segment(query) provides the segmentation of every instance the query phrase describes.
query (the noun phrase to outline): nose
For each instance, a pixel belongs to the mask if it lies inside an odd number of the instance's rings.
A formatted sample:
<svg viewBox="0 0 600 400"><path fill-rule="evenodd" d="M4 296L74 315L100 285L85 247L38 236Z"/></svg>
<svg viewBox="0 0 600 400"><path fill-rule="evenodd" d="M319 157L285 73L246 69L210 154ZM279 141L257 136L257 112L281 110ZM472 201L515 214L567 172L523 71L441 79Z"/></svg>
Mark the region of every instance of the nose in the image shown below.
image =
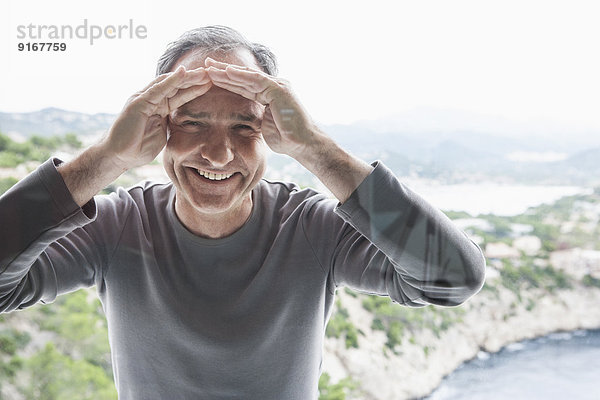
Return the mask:
<svg viewBox="0 0 600 400"><path fill-rule="evenodd" d="M233 160L234 156L231 140L227 134L222 132L211 132L207 137L205 141L201 144L200 149L201 156L211 164L216 167L223 167Z"/></svg>

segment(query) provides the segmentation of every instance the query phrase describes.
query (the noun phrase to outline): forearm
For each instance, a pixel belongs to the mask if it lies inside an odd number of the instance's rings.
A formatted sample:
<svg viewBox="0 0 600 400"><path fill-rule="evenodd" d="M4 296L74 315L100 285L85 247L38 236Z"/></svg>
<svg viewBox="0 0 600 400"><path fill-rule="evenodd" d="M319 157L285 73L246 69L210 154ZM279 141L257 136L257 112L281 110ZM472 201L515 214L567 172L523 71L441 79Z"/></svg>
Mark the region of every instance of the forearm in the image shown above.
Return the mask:
<svg viewBox="0 0 600 400"><path fill-rule="evenodd" d="M120 176L127 169L120 166L116 163L114 158L110 156L104 146L104 142L100 142L88 148L82 153L72 160L59 166L58 170L74 200L80 207L90 201L94 196Z"/></svg>
<svg viewBox="0 0 600 400"><path fill-rule="evenodd" d="M294 156L295 159L316 176L320 179L320 180L342 204L345 202L360 184L373 170L372 166L348 153L338 145L329 137L315 128L314 139L309 145L305 146L301 153Z"/></svg>
<svg viewBox="0 0 600 400"><path fill-rule="evenodd" d="M53 163L54 160L49 160L14 186L0 198L0 220L4 226L0 231L0 301L0 312L12 310L24 303L31 304L41 298L50 298L56 291L55 260L40 256L55 241L90 222L95 215L95 208L87 208L87 215L74 203ZM77 264L76 271L82 271L81 264ZM38 267L31 271L32 267L36 262Z"/></svg>
<svg viewBox="0 0 600 400"><path fill-rule="evenodd" d="M485 260L479 248L441 212L403 184L380 162L376 169L342 206L337 209L337 213L375 246L366 252L351 235L347 238L347 244L337 247L343 261L336 268L336 282L373 293L386 293L399 303L411 305L425 304L458 305L478 291L483 283L485 272ZM347 256L354 251L358 252L355 257ZM355 264L346 260L363 260ZM385 259L379 252L385 253Z"/></svg>

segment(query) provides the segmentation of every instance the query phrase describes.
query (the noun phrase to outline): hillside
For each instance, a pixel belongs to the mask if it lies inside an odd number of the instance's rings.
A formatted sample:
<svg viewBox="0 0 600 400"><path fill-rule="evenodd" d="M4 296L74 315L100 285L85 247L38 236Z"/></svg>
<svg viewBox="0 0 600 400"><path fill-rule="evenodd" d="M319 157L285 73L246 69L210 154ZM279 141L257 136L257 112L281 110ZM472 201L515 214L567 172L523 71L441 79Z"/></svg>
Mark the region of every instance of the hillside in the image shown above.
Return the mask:
<svg viewBox="0 0 600 400"><path fill-rule="evenodd" d="M600 189L593 193L563 198L552 204L538 206L521 215L506 217L449 212L449 216L484 249L488 263L487 280L483 290L464 306L456 308L429 307L410 309L391 304L387 298L368 296L341 290L327 332L323 374L320 387L322 400L365 399L400 399L424 396L436 387L443 377L465 361L485 352L492 352L511 342L556 331L600 327L600 214ZM115 399L104 315L92 288L61 297L54 303L0 316L0 399ZM26 140L0 135L0 194L51 154L71 154L82 146L78 136L72 134L60 136L30 136ZM483 162L483 157L463 144L447 141L428 148L429 154L446 151L447 158L437 160L445 166L448 180L457 167L452 160L466 154ZM380 156L389 166L405 175L423 170L425 163L418 168L399 148L381 150ZM288 158L272 158L270 168L291 180L313 184L311 176ZM573 163L578 174L595 167L594 149L581 156L575 155L561 161L555 161L557 170ZM152 164L123 177L117 184L127 185L145 177L161 174L161 165ZM378 151L365 145L364 151Z"/></svg>
<svg viewBox="0 0 600 400"><path fill-rule="evenodd" d="M26 113L10 113L0 112L0 131L10 135L14 135L25 137L36 135L44 137L62 135L69 133L75 133L80 136L95 135L101 134L107 130L115 120L116 116L111 114L96 114L92 115L78 112L73 112L55 108L46 108L38 111Z"/></svg>
<svg viewBox="0 0 600 400"><path fill-rule="evenodd" d="M338 301L327 330L324 361L324 372L321 382L322 400L347 399L399 400L423 396L432 391L445 376L465 361L487 352L494 352L512 342L557 331L600 328L600 242L599 238L600 190L595 193L564 198L553 204L532 208L525 214L513 217L479 216L475 217L462 213L449 214L484 248L488 262L487 279L483 291L459 308L428 307L413 309L393 305L387 298L362 295L345 290L338 291ZM50 306L41 306L0 316L0 382L4 399L38 399L34 393L47 393L45 399L114 399L106 324L99 301L91 288L63 296Z"/></svg>
<svg viewBox="0 0 600 400"><path fill-rule="evenodd" d="M476 218L463 213L450 214L484 249L488 266L486 283L482 291L463 306L456 308L427 307L422 309L408 309L391 304L388 299L355 294L349 291L340 291L336 312L331 319L326 347L325 370L334 379L350 379L355 385L348 399L370 399L385 400L410 399L427 395L441 382L442 378L468 359L485 356L485 352L496 352L510 343L559 331L600 328L600 238L600 189L593 194L567 197L553 204L532 208L525 214L512 217L480 216Z"/></svg>
<svg viewBox="0 0 600 400"><path fill-rule="evenodd" d="M596 132L576 133L550 127L541 128L520 125L488 117L463 115L464 121L460 121L460 113L451 113L441 110L421 110L398 117L357 123L349 125L325 125L321 127L346 149L366 160L383 159L397 175L436 179L455 183L467 181L476 173L477 179L528 184L596 186L600 184L600 156L600 135ZM22 140L33 135L44 137L74 133L84 144L107 131L116 116L109 114L86 114L50 108L27 113L0 113L0 131L12 138ZM298 170L290 159L276 155L272 158L280 170ZM275 170L274 178L281 178Z"/></svg>

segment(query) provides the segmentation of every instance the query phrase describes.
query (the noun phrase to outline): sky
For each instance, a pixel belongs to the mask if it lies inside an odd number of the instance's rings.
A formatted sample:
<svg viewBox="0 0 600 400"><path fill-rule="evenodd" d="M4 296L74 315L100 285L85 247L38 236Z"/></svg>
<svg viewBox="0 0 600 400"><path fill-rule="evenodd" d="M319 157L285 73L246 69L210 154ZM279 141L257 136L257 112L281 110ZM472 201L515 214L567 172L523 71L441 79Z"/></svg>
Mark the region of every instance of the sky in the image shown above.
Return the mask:
<svg viewBox="0 0 600 400"><path fill-rule="evenodd" d="M536 120L598 131L600 124L600 1L535 1L531 0L473 1L320 1L307 0L300 2L233 0L224 1L134 0L73 1L69 0L29 1L3 0L0 5L0 112L23 112L53 107L89 113L117 113L132 94L145 86L154 76L156 61L167 45L185 31L198 26L220 24L235 28L252 41L265 44L278 55L281 77L287 79L314 119L322 123L350 123L360 120L372 120L418 108L458 110L522 121ZM18 26L82 26L86 19L88 26L106 27L131 24L145 27L145 38L99 38L91 45L88 38L45 40L66 43L66 51L48 52L17 51L18 44L40 41L30 37L19 38Z"/></svg>

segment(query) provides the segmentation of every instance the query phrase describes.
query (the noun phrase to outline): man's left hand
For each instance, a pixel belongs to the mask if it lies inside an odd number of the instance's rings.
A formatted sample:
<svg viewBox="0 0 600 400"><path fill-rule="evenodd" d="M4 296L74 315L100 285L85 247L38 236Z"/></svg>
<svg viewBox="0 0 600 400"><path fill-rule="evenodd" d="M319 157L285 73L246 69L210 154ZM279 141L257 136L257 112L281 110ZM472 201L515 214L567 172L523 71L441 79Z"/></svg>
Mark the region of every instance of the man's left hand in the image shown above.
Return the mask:
<svg viewBox="0 0 600 400"><path fill-rule="evenodd" d="M319 132L312 120L291 89L289 82L280 78L273 77L261 71L242 66L223 63L207 58L205 62L209 76L214 85L238 94L248 99L256 101L266 106L262 124L262 133L266 142L273 151L291 156L298 159L315 144Z"/></svg>
<svg viewBox="0 0 600 400"><path fill-rule="evenodd" d="M293 92L288 82L255 69L223 63L207 58L205 62L207 72L213 84L266 106L261 129L265 141L273 151L291 156L321 180L337 199L343 203L366 177L371 173L373 167L346 152L316 126Z"/></svg>

